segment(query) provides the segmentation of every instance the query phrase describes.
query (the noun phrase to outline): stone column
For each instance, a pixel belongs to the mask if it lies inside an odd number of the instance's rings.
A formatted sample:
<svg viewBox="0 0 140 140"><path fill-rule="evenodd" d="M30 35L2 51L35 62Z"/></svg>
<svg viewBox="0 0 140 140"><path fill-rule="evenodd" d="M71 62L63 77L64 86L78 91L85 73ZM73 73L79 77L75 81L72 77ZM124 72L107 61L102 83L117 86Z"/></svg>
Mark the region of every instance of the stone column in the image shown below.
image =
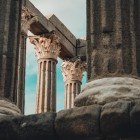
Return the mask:
<svg viewBox="0 0 140 140"><path fill-rule="evenodd" d="M16 106L17 102L17 83L18 63L19 44L20 36L19 38L20 30L20 23L21 11L22 1L20 0L4 0L0 1L0 114L12 115L19 115L20 113L20 111L18 107Z"/></svg>
<svg viewBox="0 0 140 140"><path fill-rule="evenodd" d="M35 45L34 49L35 47L36 56L38 60L38 86L37 90L36 107L36 113L51 112L56 112L56 68L57 58L60 52L60 48L59 39L54 33L52 33L48 35L47 34L42 36L36 36L30 37L30 39L31 43Z"/></svg>
<svg viewBox="0 0 140 140"><path fill-rule="evenodd" d="M25 77L26 61L26 46L27 34L23 33L24 32L21 32L20 39L19 54L18 70L18 74L17 89L17 105L20 109L22 113L23 115L24 113L25 97Z"/></svg>
<svg viewBox="0 0 140 140"><path fill-rule="evenodd" d="M127 1L119 0L113 0L112 2L107 0L98 1L94 0L90 0L88 1L87 2L87 26L88 24L87 32L87 36L88 46L87 50L88 54L87 53L88 63L88 80L91 81L95 79L106 77L122 76L126 76L137 77L138 72L137 65L136 52L136 48L140 46L136 45L137 40L136 35L139 36L138 35L137 31L135 31L138 26L139 20L137 10L139 8L135 8L134 0ZM135 20L136 16L137 14L137 21ZM137 1L137 5L139 5L138 3Z"/></svg>
<svg viewBox="0 0 140 140"><path fill-rule="evenodd" d="M18 73L17 90L17 105L21 110L23 115L24 113L25 97L25 77L26 61L26 43L28 31L30 29L30 25L33 23L38 21L38 20L37 16L36 16L25 7L22 7L21 20L21 32L20 37L19 54L18 69Z"/></svg>
<svg viewBox="0 0 140 140"><path fill-rule="evenodd" d="M87 0L87 51L88 75L88 79L89 83L87 83L81 94L77 98L75 101L75 106L80 106L94 104L99 104L103 105L112 102L122 100L127 100L132 101L140 98L140 90L139 85L140 83L139 78L140 68L138 64L140 63L140 50L139 30L140 28L140 11L139 13L140 6L140 2L137 0L136 1L132 0L112 0L114 1L106 0Z"/></svg>
<svg viewBox="0 0 140 140"><path fill-rule="evenodd" d="M62 73L65 84L65 99L64 99L65 101L64 106L65 104L65 109L73 108L74 106L74 100L76 96L80 93L81 89L81 88L83 73L85 70L85 63L83 62L79 59L75 60L69 61L64 61L62 65Z"/></svg>

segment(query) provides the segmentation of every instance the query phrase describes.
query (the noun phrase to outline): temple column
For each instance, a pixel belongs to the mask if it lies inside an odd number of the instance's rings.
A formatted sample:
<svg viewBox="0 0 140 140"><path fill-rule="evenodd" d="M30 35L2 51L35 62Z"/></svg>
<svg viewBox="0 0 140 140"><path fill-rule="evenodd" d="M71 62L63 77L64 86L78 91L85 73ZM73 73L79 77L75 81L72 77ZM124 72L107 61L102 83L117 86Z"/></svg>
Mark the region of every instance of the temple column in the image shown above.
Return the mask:
<svg viewBox="0 0 140 140"><path fill-rule="evenodd" d="M21 12L22 0L3 0L5 1L0 1L0 115L18 115L21 113L19 108L15 105L17 105L17 82L18 64L19 42L20 38L19 33L20 35L20 22Z"/></svg>
<svg viewBox="0 0 140 140"><path fill-rule="evenodd" d="M20 40L19 55L18 70L18 74L17 89L17 105L20 109L23 115L24 113L25 97L25 77L26 61L26 46L27 34L22 32L20 36Z"/></svg>
<svg viewBox="0 0 140 140"><path fill-rule="evenodd" d="M128 1L120 0L112 0L114 1L106 0L99 1L95 0L87 0L87 46L88 80L89 83L87 83L81 93L76 97L75 102L75 106L84 106L94 104L98 104L103 105L121 100L126 101L128 100L132 102L140 98L140 87L139 89L140 83L139 76L140 70L138 65L140 58L138 54L140 54L139 47L140 49L140 42L138 33L139 31L139 14L140 2L132 0Z"/></svg>
<svg viewBox="0 0 140 140"><path fill-rule="evenodd" d="M53 32L51 35L36 36L30 37L30 39L31 43L35 45L35 50L38 61L38 86L37 90L36 107L36 113L51 112L56 112L56 70L57 58L60 52L60 48L59 39Z"/></svg>
<svg viewBox="0 0 140 140"><path fill-rule="evenodd" d="M21 29L20 38L19 53L18 68L18 72L17 89L17 105L21 110L22 114L24 114L25 98L25 77L26 61L26 45L28 30L30 29L30 25L34 22L36 22L38 18L30 11L25 7L22 7L21 20Z"/></svg>
<svg viewBox="0 0 140 140"><path fill-rule="evenodd" d="M62 71L63 77L65 84L65 97L64 101L65 109L73 108L74 106L74 100L76 96L80 93L81 89L82 79L83 73L85 70L85 63L78 59L74 61L64 61L62 65Z"/></svg>

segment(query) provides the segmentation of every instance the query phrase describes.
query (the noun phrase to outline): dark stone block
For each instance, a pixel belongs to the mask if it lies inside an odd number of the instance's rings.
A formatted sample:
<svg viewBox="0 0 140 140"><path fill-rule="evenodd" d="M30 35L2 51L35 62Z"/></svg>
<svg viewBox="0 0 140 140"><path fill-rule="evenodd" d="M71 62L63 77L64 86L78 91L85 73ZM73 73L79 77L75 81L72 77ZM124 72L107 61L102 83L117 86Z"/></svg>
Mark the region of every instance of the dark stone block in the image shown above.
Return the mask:
<svg viewBox="0 0 140 140"><path fill-rule="evenodd" d="M56 132L58 136L59 136L61 140L63 139L67 140L68 139L75 138L79 138L84 140L86 137L86 139L88 138L97 136L99 133L99 122L100 110L100 106L96 105L97 106L93 105L92 106L88 106L84 107L69 109L70 110L65 110L58 112L56 119L55 126Z"/></svg>
<svg viewBox="0 0 140 140"><path fill-rule="evenodd" d="M19 125L19 136L20 140L40 140L38 139L45 140L55 140L56 137L55 136L54 123L56 114L54 113L46 113L44 114L40 114L27 116L12 120L18 125Z"/></svg>
<svg viewBox="0 0 140 140"><path fill-rule="evenodd" d="M0 140L18 140L18 128L16 124L12 120L13 117L11 116L6 116L0 115Z"/></svg>
<svg viewBox="0 0 140 140"><path fill-rule="evenodd" d="M131 122L132 132L136 135L140 135L140 100L136 100L138 101L135 101L135 104L132 109L130 113L130 118Z"/></svg>
<svg viewBox="0 0 140 140"><path fill-rule="evenodd" d="M101 114L100 122L101 130L103 134L112 136L117 135L115 136L120 135L126 135L128 134L129 136L130 125L129 116L129 112L130 102L124 101L119 101L115 102L109 103L103 106Z"/></svg>

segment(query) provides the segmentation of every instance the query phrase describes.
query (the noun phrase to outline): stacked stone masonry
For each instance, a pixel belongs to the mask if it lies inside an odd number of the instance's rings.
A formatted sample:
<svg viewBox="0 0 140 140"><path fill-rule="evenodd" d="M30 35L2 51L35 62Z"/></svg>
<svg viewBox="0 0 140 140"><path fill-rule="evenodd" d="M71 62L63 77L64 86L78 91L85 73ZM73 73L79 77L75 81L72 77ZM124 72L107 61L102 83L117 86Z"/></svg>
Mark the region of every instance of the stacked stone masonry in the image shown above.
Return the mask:
<svg viewBox="0 0 140 140"><path fill-rule="evenodd" d="M63 110L57 113L49 113L34 115L27 116L15 117L8 116L4 118L0 117L0 139L5 140L12 140L10 139L19 140L32 140L30 139L39 140L37 139L46 140L46 139L53 140L72 140L70 139L92 140L140 140L140 124L139 120L140 114L140 100L136 100L132 102L128 101L120 101L109 103L103 106L99 105L95 105L79 107L73 108L74 109Z"/></svg>

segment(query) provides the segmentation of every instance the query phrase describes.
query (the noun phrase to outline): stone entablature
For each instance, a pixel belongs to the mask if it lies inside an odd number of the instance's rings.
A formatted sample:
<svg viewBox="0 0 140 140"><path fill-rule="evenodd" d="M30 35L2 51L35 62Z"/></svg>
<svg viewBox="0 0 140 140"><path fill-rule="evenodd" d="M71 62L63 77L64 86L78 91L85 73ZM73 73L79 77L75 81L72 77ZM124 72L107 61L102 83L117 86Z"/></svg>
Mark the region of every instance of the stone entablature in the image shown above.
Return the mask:
<svg viewBox="0 0 140 140"><path fill-rule="evenodd" d="M35 45L34 50L35 48L35 53L38 60L41 59L53 59L57 60L57 58L60 52L61 47L59 41L59 37L58 37L54 34L50 35L49 37L45 37L45 35L41 36L35 36L29 37L31 43Z"/></svg>
<svg viewBox="0 0 140 140"><path fill-rule="evenodd" d="M28 8L24 7L22 7L21 20L21 31L25 33L28 33L26 32L30 29L30 25L34 22L37 22L38 20L38 19L37 15L36 15L29 10Z"/></svg>
<svg viewBox="0 0 140 140"><path fill-rule="evenodd" d="M67 61L64 61L62 64L62 73L64 81L65 82L73 80L77 81L81 81L83 76L83 72L85 71L86 67L86 63L81 61L82 60L78 59L75 61L71 60Z"/></svg>

